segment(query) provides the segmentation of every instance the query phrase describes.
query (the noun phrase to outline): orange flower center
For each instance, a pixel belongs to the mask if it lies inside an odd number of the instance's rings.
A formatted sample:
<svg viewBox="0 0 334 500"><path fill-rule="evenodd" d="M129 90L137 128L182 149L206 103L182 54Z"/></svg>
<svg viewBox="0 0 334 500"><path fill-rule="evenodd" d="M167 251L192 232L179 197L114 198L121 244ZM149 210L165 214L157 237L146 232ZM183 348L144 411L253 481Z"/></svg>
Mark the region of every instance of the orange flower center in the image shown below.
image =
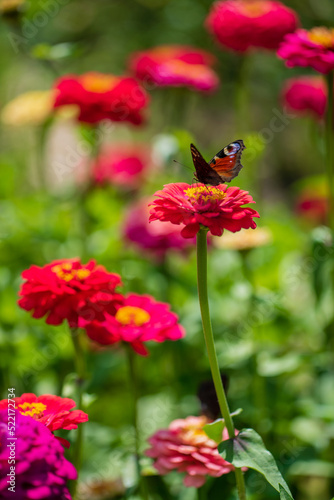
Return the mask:
<svg viewBox="0 0 334 500"><path fill-rule="evenodd" d="M224 192L217 188L209 186L197 186L195 187L189 188L184 191L190 202L194 204L195 203L213 201L218 201L223 199L227 196Z"/></svg>
<svg viewBox="0 0 334 500"><path fill-rule="evenodd" d="M73 269L73 265L70 263L63 263L65 264L56 265L51 268L52 272L53 272L61 279L68 282L75 278L78 280L83 280L87 278L91 273L88 269Z"/></svg>
<svg viewBox="0 0 334 500"><path fill-rule="evenodd" d="M171 71L174 75L181 76L189 76L193 78L202 78L204 73L207 72L207 67L202 64L190 64L184 61L178 59L174 59L163 63L166 69Z"/></svg>
<svg viewBox="0 0 334 500"><path fill-rule="evenodd" d="M193 443L193 444L206 442L209 439L203 428L208 422L207 418L203 416L199 419L197 423L190 424L186 426L182 429L180 433L184 441L189 443Z"/></svg>
<svg viewBox="0 0 334 500"><path fill-rule="evenodd" d="M309 32L308 36L311 41L324 47L328 49L333 49L334 51L334 28L318 27L312 28Z"/></svg>
<svg viewBox="0 0 334 500"><path fill-rule="evenodd" d="M142 308L131 306L124 306L119 309L116 314L115 317L116 320L123 325L128 325L133 324L136 326L141 326L146 323L150 320L150 316L148 312Z"/></svg>
<svg viewBox="0 0 334 500"><path fill-rule="evenodd" d="M268 2L267 1L255 0L242 0L241 5L241 9L246 16L251 17L258 17L264 14L270 10L270 6Z"/></svg>
<svg viewBox="0 0 334 500"><path fill-rule="evenodd" d="M119 79L115 76L102 74L98 73L89 73L84 75L79 79L82 85L87 91L97 93L104 93L111 90L117 83Z"/></svg>
<svg viewBox="0 0 334 500"><path fill-rule="evenodd" d="M17 408L23 416L30 416L35 418L39 418L43 416L43 414L47 407L43 403L39 403L35 402L36 403L31 403L25 402L25 403L18 405Z"/></svg>

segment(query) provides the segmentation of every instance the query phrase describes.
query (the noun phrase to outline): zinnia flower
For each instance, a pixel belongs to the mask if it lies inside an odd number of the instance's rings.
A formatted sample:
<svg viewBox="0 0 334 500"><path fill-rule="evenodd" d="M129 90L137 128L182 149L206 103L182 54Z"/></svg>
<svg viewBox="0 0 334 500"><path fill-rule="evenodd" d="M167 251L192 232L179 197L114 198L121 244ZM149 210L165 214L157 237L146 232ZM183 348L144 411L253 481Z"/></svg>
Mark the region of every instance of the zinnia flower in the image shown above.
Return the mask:
<svg viewBox="0 0 334 500"><path fill-rule="evenodd" d="M23 416L29 416L45 425L51 432L61 429L68 430L76 429L79 424L88 421L88 415L80 410L70 411L77 405L72 399L59 397L54 395L47 395L37 396L32 393L26 393L21 396L12 399L15 403L15 407ZM8 409L8 399L0 400L0 410ZM68 441L63 439L59 439L66 447L70 447Z"/></svg>
<svg viewBox="0 0 334 500"><path fill-rule="evenodd" d="M184 419L179 419L172 422L167 429L157 431L148 441L151 445L150 449L146 450L145 454L155 459L154 466L162 476L174 470L186 473L184 480L184 486L200 488L205 482L206 476L219 477L230 472L234 469L233 465L225 461L220 455L217 448L217 443L209 438L202 428L211 421L203 416L198 417L190 416ZM222 435L223 440L228 439L228 434L225 427Z"/></svg>
<svg viewBox="0 0 334 500"><path fill-rule="evenodd" d="M18 96L5 105L1 113L1 121L6 125L16 126L27 125L38 125L43 123L52 116L54 101L54 92L50 91L30 91Z"/></svg>
<svg viewBox="0 0 334 500"><path fill-rule="evenodd" d="M21 298L18 302L19 306L28 311L33 311L33 318L40 318L47 315L46 324L59 325L66 319L71 327L77 327L79 315L91 320L102 318L105 311L115 313L115 305L121 296L115 292L115 288L121 284L120 277L116 274L108 272L103 266L98 266L93 259L84 265L77 259L52 261L43 267L33 266L23 272L22 276L26 281L22 286L20 292Z"/></svg>
<svg viewBox="0 0 334 500"><path fill-rule="evenodd" d="M217 88L219 81L217 74L211 68L215 61L215 57L205 51L186 46L172 45L162 45L146 51L135 53L132 57L130 63L131 69L137 78L145 82L153 83L158 86L183 86L202 91L211 91Z"/></svg>
<svg viewBox="0 0 334 500"><path fill-rule="evenodd" d="M129 343L136 352L141 355L146 356L148 352L144 344L148 341L163 342L167 340L177 340L183 337L185 334L183 327L178 324L178 319L177 315L171 312L168 304L155 301L153 297L146 295L129 294L118 307L115 315L111 315L106 313L104 321L96 321L88 322L84 320L80 320L79 326L85 329L89 338L103 345L112 345L121 342Z"/></svg>
<svg viewBox="0 0 334 500"><path fill-rule="evenodd" d="M212 235L221 236L225 229L235 233L243 228L257 228L253 218L259 216L258 212L242 205L250 203L255 203L250 195L237 187L229 187L223 184L214 187L198 183L191 185L184 183L172 183L164 186L163 190L156 192L155 195L158 199L151 204L153 207L150 212L150 221L160 220L184 225L181 233L184 238L193 238L200 229L201 225L208 228Z"/></svg>
<svg viewBox="0 0 334 500"><path fill-rule="evenodd" d="M103 120L109 120L118 122L122 121L126 121L136 125L142 124L143 119L142 112L148 103L148 96L142 87L132 78L91 72L80 76L68 75L59 79L55 84L55 88L57 92L56 98L54 106L75 105L79 106L80 112L78 117L79 121L93 124Z"/></svg>
<svg viewBox="0 0 334 500"><path fill-rule="evenodd" d="M278 1L264 0L223 0L215 3L212 8L206 21L206 24L209 30L224 47L235 51L244 52L252 48L262 48L272 50L276 50L286 34L295 31L298 23L298 18L295 12Z"/></svg>
<svg viewBox="0 0 334 500"><path fill-rule="evenodd" d="M15 431L8 431L12 427L8 420L8 411L3 409L0 413L0 495L2 499L39 500L57 500L61 499L72 500L66 485L68 480L74 480L77 476L74 466L64 458L64 450L59 442L45 425L28 416L24 416L15 411ZM10 457L15 455L15 462L13 466ZM13 486L11 482L11 472L13 480ZM13 437L10 432L14 432Z"/></svg>
<svg viewBox="0 0 334 500"><path fill-rule="evenodd" d="M298 112L300 114L310 113L314 116L321 119L324 116L327 104L327 89L326 84L321 77L313 76L302 76L300 77L292 78L287 81L282 92L282 96L284 104L289 110Z"/></svg>
<svg viewBox="0 0 334 500"><path fill-rule="evenodd" d="M124 235L127 240L134 243L140 249L146 251L149 255L153 255L158 261L164 260L168 251L173 250L183 251L194 246L196 239L188 240L181 236L181 228L169 222L162 224L158 221L149 222L149 204L152 200L151 198L142 200L131 207L128 212L124 224Z"/></svg>
<svg viewBox="0 0 334 500"><path fill-rule="evenodd" d="M327 183L321 178L316 178L312 177L304 182L302 187L299 191L296 203L296 211L299 216L315 225L326 225L328 221L329 204L328 187Z"/></svg>
<svg viewBox="0 0 334 500"><path fill-rule="evenodd" d="M96 479L86 483L79 484L78 491L78 495L80 500L110 500L114 498L124 498L126 493L126 489L123 483L122 479L111 480L107 479Z"/></svg>
<svg viewBox="0 0 334 500"><path fill-rule="evenodd" d="M287 67L310 67L321 73L326 74L334 69L334 28L316 27L308 31L303 29L299 29L294 33L286 35L277 53L279 57L285 60Z"/></svg>
<svg viewBox="0 0 334 500"><path fill-rule="evenodd" d="M147 148L131 145L122 144L121 145L105 147L94 163L92 169L92 173L93 181L97 184L111 184L128 190L138 188L142 183L148 171L150 160L150 154Z"/></svg>

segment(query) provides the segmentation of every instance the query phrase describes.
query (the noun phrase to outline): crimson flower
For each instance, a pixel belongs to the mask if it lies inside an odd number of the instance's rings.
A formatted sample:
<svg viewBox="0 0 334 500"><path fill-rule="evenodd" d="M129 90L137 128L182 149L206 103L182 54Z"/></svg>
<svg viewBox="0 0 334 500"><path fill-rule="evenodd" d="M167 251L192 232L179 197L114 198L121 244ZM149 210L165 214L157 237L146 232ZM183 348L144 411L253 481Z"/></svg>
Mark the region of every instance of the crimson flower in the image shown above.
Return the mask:
<svg viewBox="0 0 334 500"><path fill-rule="evenodd" d="M150 153L148 149L143 147L125 144L105 147L95 161L92 167L92 173L93 181L97 184L111 184L128 190L137 188L142 184L144 179L147 174L150 161Z"/></svg>
<svg viewBox="0 0 334 500"><path fill-rule="evenodd" d="M180 234L185 238L192 238L197 234L201 226L208 228L212 235L221 236L225 228L233 233L242 229L257 228L253 218L259 217L258 211L242 206L249 203L255 203L250 195L237 187L229 187L223 184L214 187L198 183L191 185L184 183L172 183L164 186L163 190L155 192L157 199L151 204L150 221L159 220L163 222L168 221L175 224L184 226Z"/></svg>
<svg viewBox="0 0 334 500"><path fill-rule="evenodd" d="M19 294L22 298L18 302L19 306L28 311L33 311L32 316L37 319L47 315L46 324L59 325L66 319L71 327L77 327L79 315L89 319L102 318L105 311L115 313L115 305L121 296L115 292L115 288L122 284L118 274L110 273L102 266L97 265L93 259L84 265L77 259L65 259L51 262L43 267L33 265L22 273L22 277L27 281L23 283Z"/></svg>
<svg viewBox="0 0 334 500"><path fill-rule="evenodd" d="M26 393L21 396L12 399L15 403L15 408L24 416L29 416L45 425L51 432L61 429L68 430L76 429L79 424L88 421L88 415L80 410L76 410L70 411L77 405L72 399L59 397L54 395L48 395L37 396L32 393ZM8 409L8 399L0 400L0 410ZM58 438L66 447L70 447L68 441L64 439Z"/></svg>
<svg viewBox="0 0 334 500"><path fill-rule="evenodd" d="M137 78L145 82L152 83L158 86L185 86L200 91L211 91L216 89L219 83L218 77L211 67L215 61L214 56L205 51L191 47L179 45L162 45L148 50L136 53L132 57L130 63L131 69Z"/></svg>
<svg viewBox="0 0 334 500"><path fill-rule="evenodd" d="M298 18L296 13L280 2L268 0L225 0L214 3L206 22L207 28L225 48L240 52L245 52L252 48L262 48L272 50L276 50L286 34L294 32L298 24Z"/></svg>
<svg viewBox="0 0 334 500"><path fill-rule="evenodd" d="M283 89L282 96L284 104L289 110L294 111L300 114L310 113L314 116L321 119L325 114L327 103L327 89L326 84L322 78L317 76L302 76L300 77L292 78L287 81Z"/></svg>
<svg viewBox="0 0 334 500"><path fill-rule="evenodd" d="M77 473L74 467L64 456L64 449L46 426L30 417L21 415L17 410L15 414L15 442L9 434L9 429L12 425L9 419L7 410L1 410L0 415L0 497L4 500L16 499L23 500L72 500L67 487L67 481L77 479ZM12 451L15 455L15 472L13 473L10 457ZM9 490L12 486L15 490ZM11 486L11 478L13 483Z"/></svg>
<svg viewBox="0 0 334 500"><path fill-rule="evenodd" d="M202 428L211 421L204 416L196 417L190 416L184 419L179 419L172 422L167 429L157 431L149 440L151 447L144 454L155 459L154 466L162 476L175 470L186 473L184 480L184 486L200 488L205 482L206 476L219 477L230 472L234 469L233 465L225 461L220 455L217 448L217 443L209 438ZM222 435L224 440L228 439L228 433L225 427Z"/></svg>
<svg viewBox="0 0 334 500"><path fill-rule="evenodd" d="M105 319L102 321L94 321L90 322L80 319L79 326L85 329L90 339L103 345L112 345L121 342L129 343L136 352L141 355L146 356L148 352L144 344L148 341L163 342L167 340L177 340L183 337L185 334L183 327L178 324L178 319L177 315L171 312L168 304L157 302L154 298L147 295L143 295L129 294L118 307L115 315L105 314Z"/></svg>
<svg viewBox="0 0 334 500"><path fill-rule="evenodd" d="M168 251L175 250L182 252L191 247L195 244L195 240L185 239L181 234L181 228L170 222L162 224L158 221L153 221L149 224L149 202L153 200L149 198L136 203L128 211L124 224L124 236L126 240L135 244L139 249L143 250L149 255L153 256L159 261L163 261Z"/></svg>
<svg viewBox="0 0 334 500"><path fill-rule="evenodd" d="M316 27L308 31L303 29L298 29L295 33L286 35L277 53L278 56L286 61L286 67L310 67L321 73L326 74L334 69L334 28Z"/></svg>
<svg viewBox="0 0 334 500"><path fill-rule="evenodd" d="M135 125L141 124L143 120L142 112L148 103L148 96L144 90L135 79L127 77L122 77L94 72L90 72L80 76L74 75L68 75L61 78L55 83L55 88L57 92L54 107L56 108L61 106L76 105L79 107L79 121L93 124L105 120L109 120L118 122L125 121L129 122Z"/></svg>

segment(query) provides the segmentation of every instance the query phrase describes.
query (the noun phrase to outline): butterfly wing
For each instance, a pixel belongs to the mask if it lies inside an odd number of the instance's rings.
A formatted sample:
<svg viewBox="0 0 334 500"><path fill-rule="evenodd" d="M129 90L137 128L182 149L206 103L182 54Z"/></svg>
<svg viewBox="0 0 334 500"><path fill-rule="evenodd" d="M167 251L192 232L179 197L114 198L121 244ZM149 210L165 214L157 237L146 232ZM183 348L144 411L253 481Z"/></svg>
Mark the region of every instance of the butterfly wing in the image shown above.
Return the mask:
<svg viewBox="0 0 334 500"><path fill-rule="evenodd" d="M231 143L220 151L210 160L209 165L218 175L220 178L220 182L229 182L235 178L243 167L241 161L242 152L245 148L244 144L242 140L239 140Z"/></svg>
<svg viewBox="0 0 334 500"><path fill-rule="evenodd" d="M218 185L222 183L221 178L219 174L207 163L201 154L195 146L191 143L190 148L193 161L196 172L196 179L200 182L205 184Z"/></svg>

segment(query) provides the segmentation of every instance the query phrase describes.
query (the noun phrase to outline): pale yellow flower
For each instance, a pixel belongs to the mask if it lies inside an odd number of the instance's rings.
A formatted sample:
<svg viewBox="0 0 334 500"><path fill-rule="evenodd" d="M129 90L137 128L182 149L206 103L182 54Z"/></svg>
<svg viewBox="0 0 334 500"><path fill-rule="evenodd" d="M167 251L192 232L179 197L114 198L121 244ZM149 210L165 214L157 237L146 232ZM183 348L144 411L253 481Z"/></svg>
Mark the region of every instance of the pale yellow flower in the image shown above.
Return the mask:
<svg viewBox="0 0 334 500"><path fill-rule="evenodd" d="M18 9L25 3L25 0L0 0L0 12L5 13L17 10Z"/></svg>
<svg viewBox="0 0 334 500"><path fill-rule="evenodd" d="M215 238L214 242L216 247L219 248L233 250L245 250L258 247L267 245L271 243L273 238L271 231L267 228L257 228L255 229L242 229L241 231L234 233L229 232L225 232L221 238Z"/></svg>
<svg viewBox="0 0 334 500"><path fill-rule="evenodd" d="M53 106L55 98L55 90L48 90L46 91L33 91L27 92L18 96L3 107L0 117L3 124L13 126L34 125L38 125L42 124L53 115L66 119L71 118L77 114L77 108L73 106L64 106L62 111L54 110Z"/></svg>

